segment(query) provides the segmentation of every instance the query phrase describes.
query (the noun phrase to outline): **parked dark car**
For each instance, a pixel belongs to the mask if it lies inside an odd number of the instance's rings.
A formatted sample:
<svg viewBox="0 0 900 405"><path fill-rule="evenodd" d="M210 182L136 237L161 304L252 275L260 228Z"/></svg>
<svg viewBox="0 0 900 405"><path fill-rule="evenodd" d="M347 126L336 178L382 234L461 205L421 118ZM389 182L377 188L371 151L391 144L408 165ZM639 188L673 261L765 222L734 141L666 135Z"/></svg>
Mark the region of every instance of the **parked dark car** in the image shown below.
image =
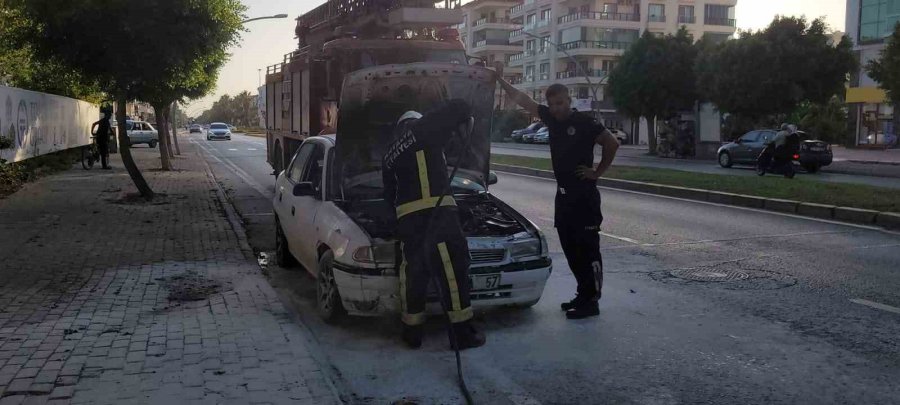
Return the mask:
<svg viewBox="0 0 900 405"><path fill-rule="evenodd" d="M758 157L768 143L775 137L777 130L771 129L749 131L735 140L720 147L718 151L718 163L723 167L728 168L735 164L755 165ZM798 163L809 173L815 173L823 166L831 165L833 158L831 146L827 142L811 139L809 135L802 131L798 131L801 140L800 151L793 160Z"/></svg>
<svg viewBox="0 0 900 405"><path fill-rule="evenodd" d="M539 130L544 127L544 124L540 122L535 122L524 128L512 131L511 137L514 142L524 142L523 136L527 134L534 134Z"/></svg>

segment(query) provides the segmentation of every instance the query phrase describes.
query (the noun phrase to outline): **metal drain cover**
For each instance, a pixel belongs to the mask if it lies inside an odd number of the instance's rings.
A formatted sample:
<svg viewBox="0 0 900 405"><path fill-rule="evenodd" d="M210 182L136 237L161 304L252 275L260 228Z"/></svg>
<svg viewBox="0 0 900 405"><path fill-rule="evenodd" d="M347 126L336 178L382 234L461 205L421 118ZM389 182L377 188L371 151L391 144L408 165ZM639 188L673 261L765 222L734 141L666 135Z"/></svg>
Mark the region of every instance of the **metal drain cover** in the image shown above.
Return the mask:
<svg viewBox="0 0 900 405"><path fill-rule="evenodd" d="M672 276L687 280L705 282L714 282L735 281L748 279L750 276L747 272L731 269L697 268L681 269L671 271Z"/></svg>

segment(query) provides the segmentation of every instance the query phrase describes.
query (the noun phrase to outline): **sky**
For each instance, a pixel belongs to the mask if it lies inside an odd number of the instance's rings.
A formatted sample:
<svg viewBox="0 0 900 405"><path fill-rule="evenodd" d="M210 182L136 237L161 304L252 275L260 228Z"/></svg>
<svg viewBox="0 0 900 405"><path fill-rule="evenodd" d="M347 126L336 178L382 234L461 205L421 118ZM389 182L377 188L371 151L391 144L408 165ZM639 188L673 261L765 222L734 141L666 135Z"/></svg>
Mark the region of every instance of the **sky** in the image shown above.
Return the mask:
<svg viewBox="0 0 900 405"><path fill-rule="evenodd" d="M186 108L188 116L197 116L224 94L234 95L246 90L256 95L260 79L259 68L263 77L267 66L281 62L284 54L294 51L297 45L294 38L295 18L301 14L323 3L326 0L244 0L243 3L248 7L247 18L287 13L290 18L263 20L248 23L238 46L231 49L231 59L222 70L215 91L209 96L189 103ZM824 17L827 23L835 30L844 31L846 0L738 0L735 12L738 28L744 30L756 30L764 28L777 15L805 16L809 18Z"/></svg>

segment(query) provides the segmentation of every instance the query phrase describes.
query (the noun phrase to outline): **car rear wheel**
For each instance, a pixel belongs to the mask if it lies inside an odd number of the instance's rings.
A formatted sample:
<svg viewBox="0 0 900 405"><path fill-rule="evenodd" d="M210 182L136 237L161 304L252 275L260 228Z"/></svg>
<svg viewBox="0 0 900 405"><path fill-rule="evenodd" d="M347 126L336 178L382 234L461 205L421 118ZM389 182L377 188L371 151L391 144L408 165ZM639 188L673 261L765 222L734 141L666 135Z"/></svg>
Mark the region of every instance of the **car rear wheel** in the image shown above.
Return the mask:
<svg viewBox="0 0 900 405"><path fill-rule="evenodd" d="M802 166L804 167L804 169L809 173L815 173L819 171L820 167L819 165L815 164L806 164Z"/></svg>
<svg viewBox="0 0 900 405"><path fill-rule="evenodd" d="M289 250L286 236L284 233L279 221L276 218L276 261L279 266L283 268L290 268L294 267L298 264L296 260Z"/></svg>
<svg viewBox="0 0 900 405"><path fill-rule="evenodd" d="M335 281L333 268L334 256L333 252L329 250L323 254L318 263L317 288L317 307L320 317L327 323L335 323L344 315L345 310L342 304L338 289Z"/></svg>
<svg viewBox="0 0 900 405"><path fill-rule="evenodd" d="M733 163L729 152L723 152L719 154L718 158L718 162L722 168L728 168L732 167Z"/></svg>
<svg viewBox="0 0 900 405"><path fill-rule="evenodd" d="M149 145L150 148L156 148L157 144L157 142L153 140L151 140L148 145Z"/></svg>

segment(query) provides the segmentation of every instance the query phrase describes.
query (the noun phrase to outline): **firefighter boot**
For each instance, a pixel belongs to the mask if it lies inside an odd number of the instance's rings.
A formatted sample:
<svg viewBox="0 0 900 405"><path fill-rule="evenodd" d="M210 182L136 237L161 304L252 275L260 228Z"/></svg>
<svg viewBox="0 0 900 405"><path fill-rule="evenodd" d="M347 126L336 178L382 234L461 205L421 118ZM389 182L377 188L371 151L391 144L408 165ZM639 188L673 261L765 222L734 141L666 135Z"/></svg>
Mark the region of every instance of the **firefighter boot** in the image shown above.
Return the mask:
<svg viewBox="0 0 900 405"><path fill-rule="evenodd" d="M560 306L563 311L568 311L576 308L584 304L586 300L582 298L578 295L570 301L562 303Z"/></svg>
<svg viewBox="0 0 900 405"><path fill-rule="evenodd" d="M413 349L417 349L421 347L422 343L423 331L423 325L416 325L412 326L408 325L403 325L402 339L409 347Z"/></svg>
<svg viewBox="0 0 900 405"><path fill-rule="evenodd" d="M569 319L581 319L593 316L599 316L599 309L598 302L594 301L590 302L584 303L566 312L566 317Z"/></svg>
<svg viewBox="0 0 900 405"><path fill-rule="evenodd" d="M485 335L475 329L470 320L459 323L455 323L452 325L451 332L456 336L450 336L451 349L458 350L462 350L479 347L484 345L486 341ZM453 346L455 341L456 347Z"/></svg>

